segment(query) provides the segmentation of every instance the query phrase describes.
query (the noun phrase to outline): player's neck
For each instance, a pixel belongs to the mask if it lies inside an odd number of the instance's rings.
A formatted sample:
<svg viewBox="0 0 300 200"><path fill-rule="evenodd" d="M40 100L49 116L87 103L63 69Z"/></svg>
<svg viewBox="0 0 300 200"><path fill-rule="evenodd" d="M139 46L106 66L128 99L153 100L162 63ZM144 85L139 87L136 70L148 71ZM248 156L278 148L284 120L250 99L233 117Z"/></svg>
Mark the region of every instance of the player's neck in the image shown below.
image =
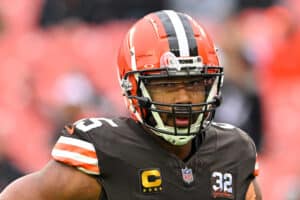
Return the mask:
<svg viewBox="0 0 300 200"><path fill-rule="evenodd" d="M192 150L192 141L189 141L187 144L179 146L177 145L173 145L168 142L162 138L154 134L153 135L161 146L168 152L175 155L180 159L182 160L186 160L190 155Z"/></svg>
<svg viewBox="0 0 300 200"><path fill-rule="evenodd" d="M161 137L155 134L150 130L147 128L143 126L141 127L147 132L154 137L154 139L158 142L160 146L166 150L168 152L175 155L180 159L184 161L188 159L191 156L193 143L192 140L187 143L187 144L179 146L173 145L168 142Z"/></svg>
<svg viewBox="0 0 300 200"><path fill-rule="evenodd" d="M191 141L184 145L178 146L173 145L167 142L168 141L163 141L161 144L163 148L167 150L168 152L173 154L177 156L180 159L184 161L185 160L190 156L192 149L192 143Z"/></svg>

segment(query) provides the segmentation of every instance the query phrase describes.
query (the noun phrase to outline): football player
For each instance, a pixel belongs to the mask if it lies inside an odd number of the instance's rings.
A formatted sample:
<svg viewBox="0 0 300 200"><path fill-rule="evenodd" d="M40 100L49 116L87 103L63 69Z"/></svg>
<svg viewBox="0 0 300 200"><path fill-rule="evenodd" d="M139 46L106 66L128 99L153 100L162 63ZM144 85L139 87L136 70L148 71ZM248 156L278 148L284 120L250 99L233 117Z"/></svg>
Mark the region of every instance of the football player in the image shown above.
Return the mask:
<svg viewBox="0 0 300 200"><path fill-rule="evenodd" d="M120 48L118 59L118 76L126 104L130 112L130 117L107 118L103 117L82 119L70 125L66 125L52 151L53 160L39 171L28 175L12 183L0 196L0 200L101 200L105 199L112 200L154 199L161 200L203 199L201 200L216 199L257 200L262 198L256 179L258 172L255 145L246 133L232 125L213 122L214 112L221 102L221 90L223 78L223 69L219 62L215 46L208 34L200 24L188 15L170 10L164 10L151 13L136 22L128 32Z"/></svg>

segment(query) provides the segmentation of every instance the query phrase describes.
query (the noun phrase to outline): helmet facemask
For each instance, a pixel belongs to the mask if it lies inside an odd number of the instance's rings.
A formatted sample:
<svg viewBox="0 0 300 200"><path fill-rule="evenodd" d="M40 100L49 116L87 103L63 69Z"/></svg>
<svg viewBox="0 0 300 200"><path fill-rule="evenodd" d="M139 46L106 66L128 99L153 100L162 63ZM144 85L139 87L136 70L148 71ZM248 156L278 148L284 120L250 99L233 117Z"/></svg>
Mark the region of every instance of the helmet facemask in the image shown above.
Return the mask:
<svg viewBox="0 0 300 200"><path fill-rule="evenodd" d="M202 63L200 57L195 57L179 58L168 55L169 59L165 63L166 59L161 60L161 68L150 69L144 70L132 71L125 75L124 82L125 84L127 78L134 76L136 78L137 90L135 96L129 89L126 96L133 101L138 101L136 110L140 110L140 117L142 123L156 134L162 137L173 145L184 145L198 134L199 134L206 130L213 118L215 110L219 103L219 99L217 99L222 82L223 74L223 70L221 67L205 66ZM204 85L205 91L205 98L203 102L195 103L177 103L169 104L161 102L153 101L148 88L153 80L163 79L168 80L177 79L179 78L184 78L187 80L201 81ZM183 118L188 119L188 125L181 127L175 123L176 118ZM165 118L172 119L174 124L170 125L166 124Z"/></svg>
<svg viewBox="0 0 300 200"><path fill-rule="evenodd" d="M183 145L190 141L192 138L206 130L213 118L215 109L220 103L219 99L223 76L223 69L219 65L219 60L215 46L209 35L201 25L188 15L170 10L164 10L149 14L137 22L127 33L119 51L118 62L118 71L120 83L123 90L124 98L130 112L131 118L147 127L157 135L174 145ZM152 92L150 83L156 79L184 82L195 78L200 78L210 83L205 88L205 93L188 93L196 96L181 96L182 93L175 97L185 97L186 100L176 98L167 100L160 99L166 97L173 97L168 94L163 96ZM190 83L178 83L185 86ZM160 93L165 93L162 89ZM179 119L182 117L186 119Z"/></svg>

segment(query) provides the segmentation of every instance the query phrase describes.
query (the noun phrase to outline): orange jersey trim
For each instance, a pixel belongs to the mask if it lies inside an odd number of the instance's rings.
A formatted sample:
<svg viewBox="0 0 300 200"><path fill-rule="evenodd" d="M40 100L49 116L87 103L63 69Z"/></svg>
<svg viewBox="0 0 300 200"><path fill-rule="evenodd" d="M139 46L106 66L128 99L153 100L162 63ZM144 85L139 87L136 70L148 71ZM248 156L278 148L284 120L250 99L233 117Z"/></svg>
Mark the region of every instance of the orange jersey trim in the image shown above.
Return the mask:
<svg viewBox="0 0 300 200"><path fill-rule="evenodd" d="M57 161L58 161L62 162L71 166L77 167L80 171L81 169L79 168L81 168L85 169L81 171L84 171L86 173L94 174L98 175L100 174L100 170L98 166L96 165L87 164L82 162L77 161L72 159L58 156L53 156L53 158Z"/></svg>
<svg viewBox="0 0 300 200"><path fill-rule="evenodd" d="M80 139L67 137L64 136L60 136L51 153L54 160L59 161L68 165L72 166L77 167L78 170L82 171L87 174L99 175L100 171L98 165L98 161L96 151L94 145L91 143Z"/></svg>
<svg viewBox="0 0 300 200"><path fill-rule="evenodd" d="M96 152L94 151L89 150L82 148L80 148L80 147L69 144L57 143L54 147L54 149L63 150L70 152L78 153L85 156L93 158L97 158Z"/></svg>

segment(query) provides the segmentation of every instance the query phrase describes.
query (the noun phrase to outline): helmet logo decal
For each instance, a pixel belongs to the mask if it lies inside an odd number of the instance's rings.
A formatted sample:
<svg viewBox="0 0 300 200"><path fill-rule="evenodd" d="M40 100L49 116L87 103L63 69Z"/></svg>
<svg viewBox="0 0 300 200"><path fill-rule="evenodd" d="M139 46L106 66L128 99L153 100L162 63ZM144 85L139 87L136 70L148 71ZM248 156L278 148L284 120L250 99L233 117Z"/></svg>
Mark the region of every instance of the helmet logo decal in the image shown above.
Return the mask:
<svg viewBox="0 0 300 200"><path fill-rule="evenodd" d="M160 66L163 67L174 68L178 71L182 70L181 69L181 67L178 60L177 60L175 55L171 52L166 52L161 56L160 61Z"/></svg>
<svg viewBox="0 0 300 200"><path fill-rule="evenodd" d="M203 61L203 59L199 56L193 57L189 57L179 58L175 56L172 52L166 52L161 56L160 61L160 68L165 67L173 69L175 69L178 71L179 71L184 67L192 67L201 68L204 66Z"/></svg>

